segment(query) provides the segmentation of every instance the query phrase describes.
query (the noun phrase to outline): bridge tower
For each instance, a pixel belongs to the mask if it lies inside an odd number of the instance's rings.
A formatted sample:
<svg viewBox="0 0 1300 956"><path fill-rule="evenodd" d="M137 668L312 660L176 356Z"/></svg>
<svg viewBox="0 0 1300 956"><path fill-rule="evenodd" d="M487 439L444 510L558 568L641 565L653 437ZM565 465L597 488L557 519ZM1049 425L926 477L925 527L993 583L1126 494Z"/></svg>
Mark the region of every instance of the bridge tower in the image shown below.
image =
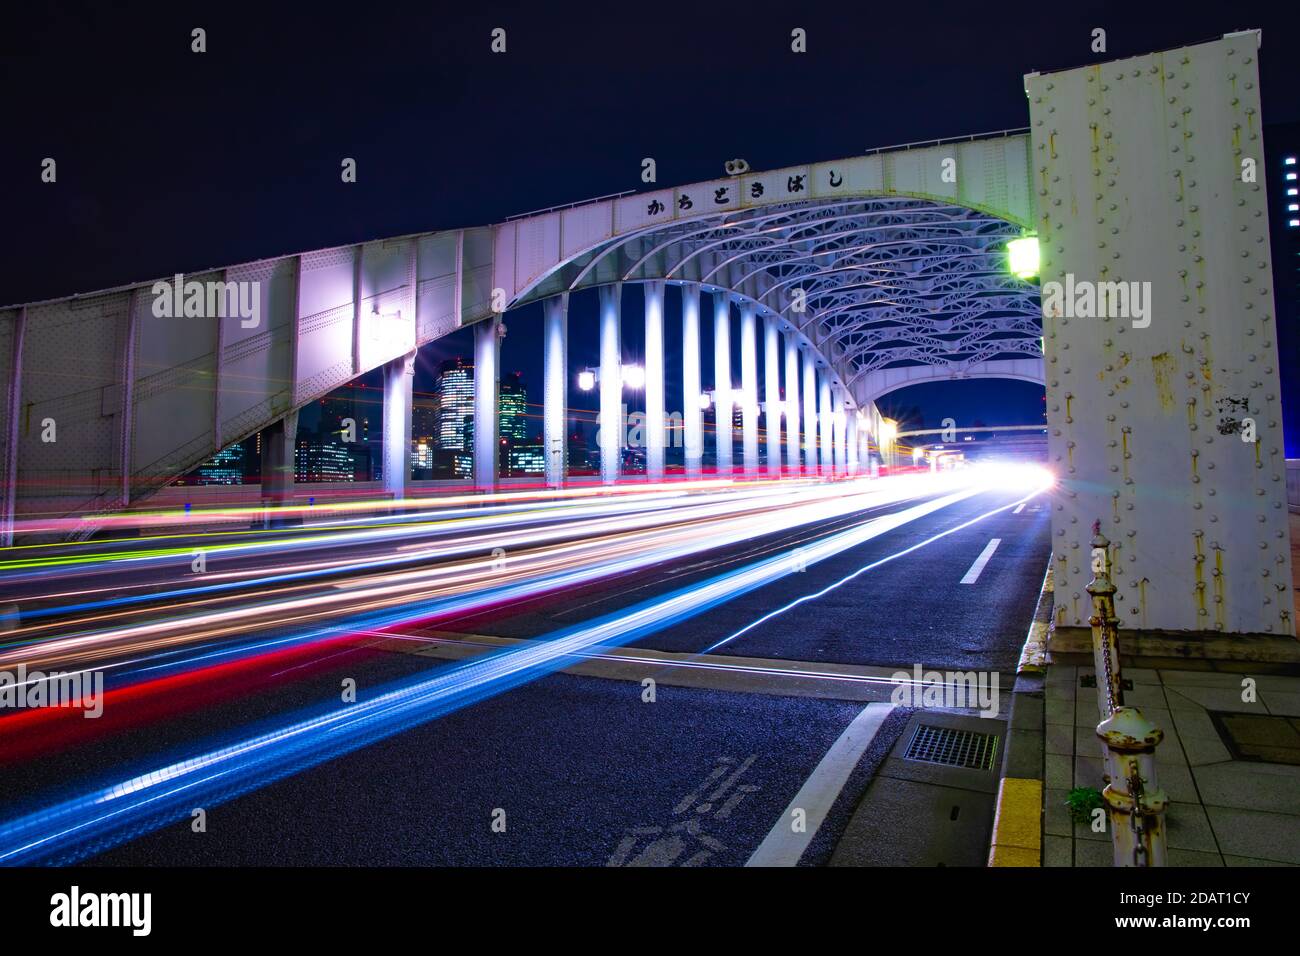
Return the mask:
<svg viewBox="0 0 1300 956"><path fill-rule="evenodd" d="M1174 50L1058 72L1025 76L1032 135L1031 166L1038 207L1050 460L1060 479L1051 515L1058 646L1067 649L1085 638L1091 606L1084 586L1091 576L1090 528L1097 519L1110 540L1121 627L1137 634L1129 649L1165 655L1268 657L1288 644L1267 639L1295 635L1274 301L1266 199L1258 66L1260 35L1254 30Z"/></svg>

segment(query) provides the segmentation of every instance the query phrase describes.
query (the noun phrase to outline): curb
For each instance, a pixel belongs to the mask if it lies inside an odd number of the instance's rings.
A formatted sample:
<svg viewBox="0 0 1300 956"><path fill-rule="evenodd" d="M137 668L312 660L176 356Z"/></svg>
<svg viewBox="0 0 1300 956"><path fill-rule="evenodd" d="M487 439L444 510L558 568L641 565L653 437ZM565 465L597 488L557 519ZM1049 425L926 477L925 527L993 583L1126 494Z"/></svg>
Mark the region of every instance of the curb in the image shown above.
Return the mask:
<svg viewBox="0 0 1300 956"><path fill-rule="evenodd" d="M988 863L989 867L1038 867L1042 865L1042 807L1044 782L1046 649L1050 630L1054 595L1052 572L1049 563L1033 618L1021 656L1012 693L1001 779L997 795Z"/></svg>

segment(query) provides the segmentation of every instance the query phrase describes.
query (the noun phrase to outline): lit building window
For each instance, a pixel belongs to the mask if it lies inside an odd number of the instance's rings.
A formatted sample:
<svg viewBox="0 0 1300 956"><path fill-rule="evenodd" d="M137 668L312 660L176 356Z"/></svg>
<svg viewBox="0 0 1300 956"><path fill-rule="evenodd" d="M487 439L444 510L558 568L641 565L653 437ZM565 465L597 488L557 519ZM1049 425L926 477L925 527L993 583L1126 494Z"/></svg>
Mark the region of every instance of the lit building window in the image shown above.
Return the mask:
<svg viewBox="0 0 1300 956"><path fill-rule="evenodd" d="M1291 227L1300 227L1300 219L1292 219L1287 223Z"/></svg>
<svg viewBox="0 0 1300 956"><path fill-rule="evenodd" d="M1297 178L1297 174L1293 172L1287 173L1285 177L1287 181L1295 181Z"/></svg>
<svg viewBox="0 0 1300 956"><path fill-rule="evenodd" d="M1284 164L1290 166L1296 165L1297 159L1295 156L1289 156L1284 159Z"/></svg>
<svg viewBox="0 0 1300 956"><path fill-rule="evenodd" d="M1300 211L1300 204L1292 203L1288 205L1288 212L1296 212Z"/></svg>

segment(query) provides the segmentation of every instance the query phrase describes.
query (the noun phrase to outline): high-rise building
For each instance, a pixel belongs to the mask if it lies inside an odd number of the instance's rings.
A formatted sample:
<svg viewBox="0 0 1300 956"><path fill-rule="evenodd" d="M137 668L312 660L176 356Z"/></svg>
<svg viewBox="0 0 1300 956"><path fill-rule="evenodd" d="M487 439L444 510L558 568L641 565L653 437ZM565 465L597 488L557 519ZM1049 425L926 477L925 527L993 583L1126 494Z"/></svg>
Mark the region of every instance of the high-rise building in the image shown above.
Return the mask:
<svg viewBox="0 0 1300 956"><path fill-rule="evenodd" d="M512 372L500 379L498 400L499 414L499 436L512 444L526 442L529 438L527 391L522 381L522 372Z"/></svg>
<svg viewBox="0 0 1300 956"><path fill-rule="evenodd" d="M191 486L206 485L239 485L257 481L260 467L260 432L223 450L197 467L177 481L177 485Z"/></svg>
<svg viewBox="0 0 1300 956"><path fill-rule="evenodd" d="M545 473L545 458L543 446L540 442L508 446L506 472L507 476L539 476Z"/></svg>
<svg viewBox="0 0 1300 956"><path fill-rule="evenodd" d="M439 432L438 420L441 405L440 396L436 394L415 393L412 411L412 438L419 440L428 439L431 445Z"/></svg>
<svg viewBox="0 0 1300 956"><path fill-rule="evenodd" d="M245 443L238 443L223 450L183 478L178 484L195 485L243 485L246 468L246 454Z"/></svg>
<svg viewBox="0 0 1300 956"><path fill-rule="evenodd" d="M466 421L472 421L474 406L474 369L473 364L458 356L441 364L435 383L434 391L438 404L435 448L440 451L467 452L471 450L465 440Z"/></svg>
<svg viewBox="0 0 1300 956"><path fill-rule="evenodd" d="M445 469L454 477L473 478L473 365L460 359L444 363L438 386L441 409L438 443L434 456L434 470ZM500 443L498 467L502 477L544 474L544 452L540 435L530 435L527 390L519 371L502 376L498 388L498 432ZM457 429L448 405L465 409ZM468 386L466 394L461 394L462 380Z"/></svg>
<svg viewBox="0 0 1300 956"><path fill-rule="evenodd" d="M356 452L343 444L317 438L299 440L295 447L295 481L307 483L316 482L355 482L357 470Z"/></svg>
<svg viewBox="0 0 1300 956"><path fill-rule="evenodd" d="M357 384L343 386L318 401L310 415L305 411L300 418L299 433L302 439L314 445L332 445L342 450L352 463L352 474L346 478L319 478L306 480L380 480L382 454L378 446L381 439L382 395L378 389ZM319 460L324 453L311 452L312 460ZM339 453L327 457L341 462L344 458ZM332 473L336 466L330 465L325 469Z"/></svg>
<svg viewBox="0 0 1300 956"><path fill-rule="evenodd" d="M1287 458L1300 458L1300 122L1267 126L1264 132L1271 243L1272 248L1279 370L1281 381L1285 454Z"/></svg>
<svg viewBox="0 0 1300 956"><path fill-rule="evenodd" d="M414 438L412 442L412 469L420 471L431 471L434 466L434 449L428 439Z"/></svg>

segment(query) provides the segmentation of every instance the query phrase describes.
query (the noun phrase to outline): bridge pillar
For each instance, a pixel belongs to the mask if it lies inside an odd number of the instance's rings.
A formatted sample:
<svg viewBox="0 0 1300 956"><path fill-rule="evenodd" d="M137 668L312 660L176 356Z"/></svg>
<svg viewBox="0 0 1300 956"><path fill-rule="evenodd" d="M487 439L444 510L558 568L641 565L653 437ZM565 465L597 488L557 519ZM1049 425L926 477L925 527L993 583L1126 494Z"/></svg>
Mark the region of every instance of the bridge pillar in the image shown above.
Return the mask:
<svg viewBox="0 0 1300 956"><path fill-rule="evenodd" d="M1259 84L1259 33L1251 30L1214 41L1089 67L1024 77L1030 106L1035 184L1042 187L1038 202L1050 463L1057 476L1052 519L1056 622L1052 646L1062 652L1091 646L1088 582L1096 570L1089 530L1098 521L1112 543L1109 569L1126 652L1214 658L1295 660L1295 606L1287 525L1280 383Z"/></svg>
<svg viewBox="0 0 1300 956"><path fill-rule="evenodd" d="M411 470L411 439L414 365L417 352L413 351L384 365L383 404L383 488L396 500L404 499Z"/></svg>
<svg viewBox="0 0 1300 956"><path fill-rule="evenodd" d="M832 386L831 393L832 474L837 475L844 473L845 463L843 449L844 426L843 417L843 405L838 387Z"/></svg>
<svg viewBox="0 0 1300 956"><path fill-rule="evenodd" d="M834 426L836 434L836 472L842 476L848 473L848 417L846 405L842 389L838 387L833 392L834 404Z"/></svg>
<svg viewBox="0 0 1300 956"><path fill-rule="evenodd" d="M500 322L498 316L478 322L475 326L473 461L474 484L476 489L488 492L495 491L497 486L499 447L498 431Z"/></svg>
<svg viewBox="0 0 1300 956"><path fill-rule="evenodd" d="M786 411L786 459L789 472L797 477L801 472L801 464L799 386L799 351L793 330L784 336L785 377L786 395L785 405Z"/></svg>
<svg viewBox="0 0 1300 956"><path fill-rule="evenodd" d="M730 293L720 290L713 292L714 302L714 401L717 474L732 477L732 460L733 444L732 429L733 407L731 380L730 311Z"/></svg>
<svg viewBox="0 0 1300 956"><path fill-rule="evenodd" d="M568 293L545 299L543 336L544 342L544 404L543 417L544 467L547 487L553 489L563 488L567 472L567 319Z"/></svg>
<svg viewBox="0 0 1300 956"><path fill-rule="evenodd" d="M741 305L741 344L743 463L744 474L749 479L758 475L758 408L756 308L752 302L746 301Z"/></svg>
<svg viewBox="0 0 1300 956"><path fill-rule="evenodd" d="M782 452L781 440L783 404L780 399L779 369L780 365L779 347L779 334L775 316L766 316L764 320L764 433L766 453L766 473L773 478L781 475Z"/></svg>
<svg viewBox="0 0 1300 956"><path fill-rule="evenodd" d="M645 304L645 427L647 479L651 481L660 481L664 478L665 455L665 379L663 334L665 281L653 280L643 284Z"/></svg>
<svg viewBox="0 0 1300 956"><path fill-rule="evenodd" d="M847 437L846 441L847 453L847 473L851 476L858 474L860 446L857 409L847 414Z"/></svg>
<svg viewBox="0 0 1300 956"><path fill-rule="evenodd" d="M817 430L820 462L820 470L823 476L828 476L833 473L833 454L834 442L832 434L833 418L831 403L831 393L829 377L829 369L822 369L821 374L817 375L818 401L818 426Z"/></svg>
<svg viewBox="0 0 1300 956"><path fill-rule="evenodd" d="M683 406L684 451L685 471L688 478L699 478L702 474L703 440L701 397L703 393L700 358L700 285L696 283L683 283L681 287L682 304Z"/></svg>
<svg viewBox="0 0 1300 956"><path fill-rule="evenodd" d="M803 444L805 460L805 471L811 475L817 475L819 468L817 441L817 379L813 356L810 350L802 349L803 377Z"/></svg>
<svg viewBox="0 0 1300 956"><path fill-rule="evenodd" d="M264 526L270 528L298 522L276 516L274 510L290 505L293 495L295 471L295 450L299 411L295 410L263 430L260 435L260 476L262 505L266 509Z"/></svg>
<svg viewBox="0 0 1300 956"><path fill-rule="evenodd" d="M599 287L599 341L600 353L599 424L598 428L602 484L615 484L621 475L621 459L623 443L621 331L621 284L616 283Z"/></svg>
<svg viewBox="0 0 1300 956"><path fill-rule="evenodd" d="M8 358L9 377L0 400L4 401L5 414L0 423L6 429L3 438L4 460L0 460L0 472L3 476L3 483L0 487L0 547L12 547L14 539L15 512L18 500L17 486L18 449L22 384L22 355L27 309L24 305L17 311L11 336L12 355Z"/></svg>

